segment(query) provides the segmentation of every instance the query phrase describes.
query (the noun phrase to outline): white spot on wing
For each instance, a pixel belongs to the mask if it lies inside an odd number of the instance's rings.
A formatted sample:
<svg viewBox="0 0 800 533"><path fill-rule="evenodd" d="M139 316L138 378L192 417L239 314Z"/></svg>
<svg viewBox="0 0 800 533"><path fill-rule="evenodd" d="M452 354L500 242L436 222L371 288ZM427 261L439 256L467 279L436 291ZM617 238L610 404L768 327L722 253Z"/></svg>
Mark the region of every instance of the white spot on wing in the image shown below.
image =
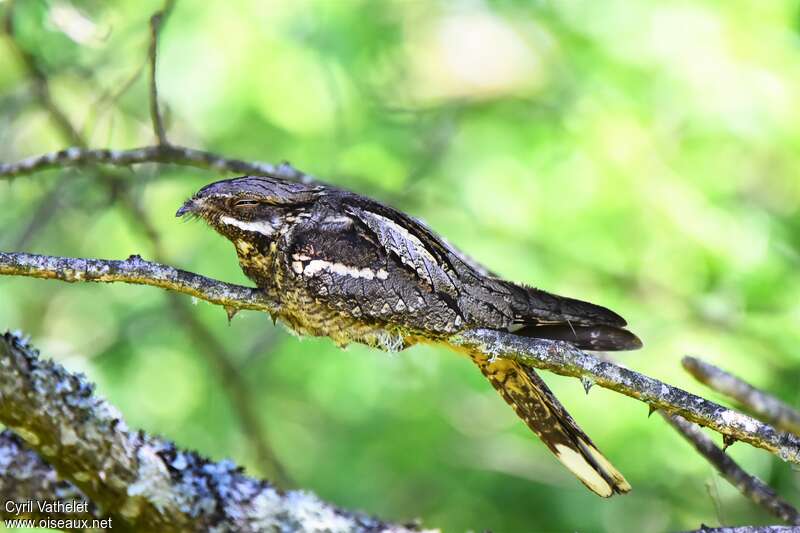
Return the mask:
<svg viewBox="0 0 800 533"><path fill-rule="evenodd" d="M311 277L323 271L327 271L337 275L371 280L376 276L376 272L368 268L360 268L339 263L316 259L310 261L305 267L303 271L303 275ZM380 272L377 273L379 277Z"/></svg>
<svg viewBox="0 0 800 533"><path fill-rule="evenodd" d="M331 215L324 218L323 222L335 224L348 224L352 223L352 219L348 216L336 215Z"/></svg>

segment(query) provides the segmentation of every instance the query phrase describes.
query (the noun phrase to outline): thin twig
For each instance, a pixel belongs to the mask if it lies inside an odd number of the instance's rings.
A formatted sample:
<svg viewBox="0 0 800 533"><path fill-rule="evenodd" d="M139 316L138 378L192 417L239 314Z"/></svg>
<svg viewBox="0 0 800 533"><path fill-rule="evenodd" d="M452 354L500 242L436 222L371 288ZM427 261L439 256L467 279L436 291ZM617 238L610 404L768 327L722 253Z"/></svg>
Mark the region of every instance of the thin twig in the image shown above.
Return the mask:
<svg viewBox="0 0 800 533"><path fill-rule="evenodd" d="M724 449L717 447L712 440L703 434L699 426L678 415L669 414L664 411L660 411L660 415L677 431L694 446L700 455L707 459L718 472L735 488L744 496L774 515L791 524L798 524L800 517L797 510L790 504L778 496L774 490L756 477L749 474L726 454ZM615 362L610 358L601 354L597 357L605 362ZM619 363L615 363L622 368L628 368ZM729 437L723 436L723 442ZM720 514L719 507L716 513ZM724 521L720 518L720 524ZM714 499L715 504L719 503Z"/></svg>
<svg viewBox="0 0 800 533"><path fill-rule="evenodd" d="M679 432L702 456L706 458L723 477L746 497L772 514L787 523L794 525L800 525L800 514L797 509L783 499L770 487L754 476L747 473L731 458L707 436L703 433L700 427L687 421L681 417L662 413L663 418Z"/></svg>
<svg viewBox="0 0 800 533"><path fill-rule="evenodd" d="M800 412L769 393L760 390L743 380L718 367L694 357L687 356L683 358L682 365L694 378L720 393L732 398L756 416L780 429L800 435Z"/></svg>
<svg viewBox="0 0 800 533"><path fill-rule="evenodd" d="M91 166L99 164L126 167L146 163L154 163L169 164L245 174L274 176L293 181L310 182L314 181L313 177L298 170L287 163L276 165L270 163L233 159L211 152L174 145L154 145L125 150L68 148L59 151L35 156L13 163L0 163L0 178L11 178L55 168Z"/></svg>
<svg viewBox="0 0 800 533"><path fill-rule="evenodd" d="M551 371L557 374L582 378L598 385L647 403L653 408L682 416L686 419L738 440L769 451L788 461L800 464L800 437L780 431L749 416L726 408L720 405L655 379L585 353L566 342L527 338L496 330L477 329L467 331L449 339L449 343L462 350L471 351L475 350L488 356L512 359L524 365Z"/></svg>
<svg viewBox="0 0 800 533"><path fill-rule="evenodd" d="M491 357L510 358L528 366L548 370L561 375L585 378L603 387L626 395L672 414L676 414L718 432L779 455L782 459L800 464L800 437L779 431L746 415L731 410L655 379L599 359L583 352L566 342L527 338L495 330L477 329L466 331L449 339L449 343L459 349L470 351L476 350ZM160 264L146 261L137 256L121 261L71 258L0 252L0 275L13 275L70 281L120 282L150 285L187 294L232 309L248 309L262 311L275 315L280 311L279 304L260 290L225 283Z"/></svg>
<svg viewBox="0 0 800 533"><path fill-rule="evenodd" d="M95 84L101 92L100 96L96 98L88 110L81 129L82 135L85 139L90 137L89 133L94 126L105 111L106 105L110 108L130 90L141 76L145 66L150 62L148 61L142 61L130 76L113 89L104 90L95 80Z"/></svg>
<svg viewBox="0 0 800 533"><path fill-rule="evenodd" d="M62 202L67 183L71 178L66 172L64 176L59 177L55 184L43 196L32 210L33 212L28 222L13 242L12 249L22 249L27 248L27 244L32 240L37 232L46 227L56 214Z"/></svg>
<svg viewBox="0 0 800 533"><path fill-rule="evenodd" d="M70 143L80 147L85 146L78 132L72 125L68 117L55 102L50 91L49 80L40 67L35 56L20 46L16 38L13 14L14 10L14 1L12 0L6 8L3 26L4 33L7 35L12 53L16 55L28 76L33 82L34 91L37 99L46 110L58 128L66 132Z"/></svg>
<svg viewBox="0 0 800 533"><path fill-rule="evenodd" d="M253 450L264 473L271 476L273 480L285 486L289 481L288 476L279 463L268 442L264 425L254 411L244 382L233 363L233 359L216 338L189 310L186 302L169 293L172 312L189 331L189 336L214 369L218 370L223 387L232 405L232 411ZM113 195L122 192L120 203L135 224L143 229L151 243L157 261L163 261L165 255L162 251L158 232L130 195L130 182L117 172L104 172L97 175ZM53 116L56 127L67 140L86 147L86 143L60 108L48 97L46 73L38 67L33 56L22 58L29 74L36 84L43 83L45 91L37 95L39 102ZM166 140L158 107L155 71L157 40L160 26L173 7L175 0L166 0L162 9L151 17L151 111L155 113L153 127L160 144L164 147ZM12 44L18 46L14 38L13 32L9 32ZM64 184L69 176L63 176L58 185ZM13 5L9 7L8 16L10 22Z"/></svg>
<svg viewBox="0 0 800 533"><path fill-rule="evenodd" d="M75 502L90 501L94 504L85 511L92 517L111 519L110 529L117 531L234 531L248 533L267 531L305 531L319 533L333 531L373 532L406 532L417 528L386 523L377 519L335 507L304 491L282 492L266 482L245 476L241 468L228 461L215 463L194 453L176 448L173 443L150 436L141 431L130 431L118 410L94 393L94 385L81 375L71 373L52 361L39 359L37 351L18 335L7 333L0 337L0 421L8 426L25 444L5 433L0 434L0 464L11 464L25 467L21 469L0 469L1 494L6 501L28 502L23 496L34 495L41 502L54 502L72 496ZM10 505L1 505L0 518L20 518ZM68 481L68 486L58 483L56 479Z"/></svg>
<svg viewBox="0 0 800 533"><path fill-rule="evenodd" d="M150 111L151 119L156 138L159 145L164 145L169 144L164 126L158 98L157 71L157 61L158 41L161 29L166 19L174 6L174 0L166 0L162 9L151 16L150 23L150 44L149 48L150 80L149 86L150 96Z"/></svg>

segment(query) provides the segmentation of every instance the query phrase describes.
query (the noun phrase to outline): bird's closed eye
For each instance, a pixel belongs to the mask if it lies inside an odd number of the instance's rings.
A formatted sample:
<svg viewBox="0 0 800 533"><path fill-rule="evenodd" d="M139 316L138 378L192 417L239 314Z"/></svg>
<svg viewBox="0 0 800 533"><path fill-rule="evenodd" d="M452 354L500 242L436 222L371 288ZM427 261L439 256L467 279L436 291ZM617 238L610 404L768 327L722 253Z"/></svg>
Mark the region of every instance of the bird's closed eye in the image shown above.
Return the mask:
<svg viewBox="0 0 800 533"><path fill-rule="evenodd" d="M238 200L234 203L234 207L253 207L259 205L260 202L258 200L248 199L240 199L242 200Z"/></svg>

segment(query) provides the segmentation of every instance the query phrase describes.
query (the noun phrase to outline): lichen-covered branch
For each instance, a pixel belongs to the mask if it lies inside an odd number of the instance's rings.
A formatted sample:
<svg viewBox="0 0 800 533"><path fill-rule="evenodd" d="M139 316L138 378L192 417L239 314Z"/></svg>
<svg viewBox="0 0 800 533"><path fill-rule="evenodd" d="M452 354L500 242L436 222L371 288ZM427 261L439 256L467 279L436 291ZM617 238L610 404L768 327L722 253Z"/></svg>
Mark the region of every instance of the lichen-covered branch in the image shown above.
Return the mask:
<svg viewBox="0 0 800 533"><path fill-rule="evenodd" d="M34 474L24 484L18 480L23 470L0 470L3 496L16 498L31 495L52 501L68 497L92 502L91 512L112 518L114 530L159 531L226 531L249 532L276 531L305 532L402 532L414 530L412 526L392 525L370 517L336 508L305 492L281 492L266 482L246 477L240 468L228 461L214 463L194 453L178 449L170 442L129 430L116 409L94 394L94 387L83 375L72 374L54 362L40 359L37 352L19 335L5 333L0 339L0 421L25 441L24 447L18 441L0 440L0 463L21 466ZM29 454L33 449L55 472ZM3 505L0 516L13 519ZM55 473L70 485L58 484Z"/></svg>
<svg viewBox="0 0 800 533"><path fill-rule="evenodd" d="M745 381L711 364L694 357L683 357L682 364L684 369L700 382L721 393L733 399L756 416L780 429L800 435L800 412L772 395L756 388Z"/></svg>
<svg viewBox="0 0 800 533"><path fill-rule="evenodd" d="M111 260L72 258L20 253L12 253L0 252L0 275L24 276L73 282L117 282L155 286L192 296L231 309L245 309L261 311L273 314L279 309L278 303L272 300L261 290L223 282L161 264L144 260L136 254L125 260Z"/></svg>
<svg viewBox="0 0 800 533"><path fill-rule="evenodd" d="M582 378L603 387L631 397L671 414L677 414L691 421L733 438L770 451L785 460L800 464L800 437L790 433L782 432L753 418L652 378L585 353L566 342L527 338L495 330L479 329L465 332L449 340L466 350L475 350L493 357L510 358L522 364L551 371L557 374Z"/></svg>
<svg viewBox="0 0 800 533"><path fill-rule="evenodd" d="M200 321L190 310L188 302L175 293L169 292L168 297L173 314L186 328L199 353L206 357L218 376L232 405L232 414L239 420L240 426L254 452L263 473L282 486L289 485L289 478L270 446L263 421L255 413L250 401L248 389L224 346ZM13 5L6 12L9 38L12 48L17 49L22 63L34 86L43 85L43 90L34 93L40 105L52 118L57 130L66 141L85 148L88 144L70 120L66 112L49 96L47 74L30 54L25 54L22 46L15 38L12 21ZM134 183L121 173L120 169L101 169L95 165L90 165L90 169L96 172L99 182L105 186L131 220L131 225L140 228L151 243L154 258L161 262L165 255L161 249L160 236L147 215L133 198L130 191ZM151 119L155 136L160 145L168 143L158 96L156 71L158 40L164 20L174 7L174 0L165 0L163 7L150 18L150 44L148 56L150 67L150 103ZM45 201L42 206L43 211L28 228L34 231L41 222L54 215L55 209L46 209L51 202ZM69 172L59 178L54 190L60 190L70 179ZM22 237L28 237L32 231L26 231Z"/></svg>
<svg viewBox="0 0 800 533"><path fill-rule="evenodd" d="M747 473L731 458L707 436L703 433L699 426L689 422L680 416L663 414L663 418L679 432L702 456L706 458L717 471L730 483L746 497L772 514L787 523L794 525L800 525L800 514L796 508L784 500L770 487L754 476Z"/></svg>
<svg viewBox="0 0 800 533"><path fill-rule="evenodd" d="M97 507L82 494L74 485L60 478L51 465L47 463L18 436L8 429L0 432L0 494L4 499L0 508L0 517L12 519L49 519L82 520L96 518L99 514ZM9 500L21 504L35 501L37 505L18 505L7 511L5 502ZM45 511L45 504L57 502L62 505L52 508ZM42 508L37 504L42 501Z"/></svg>
<svg viewBox="0 0 800 533"><path fill-rule="evenodd" d="M450 343L466 350L477 350L490 356L511 358L523 364L552 371L558 374L583 378L604 387L637 399L665 412L678 415L730 437L770 451L785 460L800 464L800 437L782 432L753 418L654 379L587 354L565 342L527 338L495 330L477 329L465 332L450 339ZM260 290L221 282L133 256L126 260L83 259L0 252L0 275L16 275L70 281L120 282L151 285L187 294L225 307L229 310L244 309L264 311L274 315L279 309L279 304L271 300Z"/></svg>
<svg viewBox="0 0 800 533"><path fill-rule="evenodd" d="M195 167L242 174L267 175L295 181L310 182L314 180L311 176L296 169L287 163L278 165L262 162L234 159L210 152L169 144L165 144L122 150L100 149L88 149L77 147L68 148L55 152L34 156L15 163L0 163L0 178L12 178L54 168L77 167L96 165L107 165L125 167L146 163L156 163Z"/></svg>

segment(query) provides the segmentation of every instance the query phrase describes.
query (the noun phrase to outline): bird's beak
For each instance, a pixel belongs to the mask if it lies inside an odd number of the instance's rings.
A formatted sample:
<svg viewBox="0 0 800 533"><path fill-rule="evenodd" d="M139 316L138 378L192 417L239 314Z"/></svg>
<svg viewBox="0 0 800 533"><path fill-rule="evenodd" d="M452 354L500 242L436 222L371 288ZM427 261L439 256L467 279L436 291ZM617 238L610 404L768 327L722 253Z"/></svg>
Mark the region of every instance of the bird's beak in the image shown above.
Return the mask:
<svg viewBox="0 0 800 533"><path fill-rule="evenodd" d="M188 213L193 213L198 206L194 198L191 198L184 203L175 214L176 217L181 217Z"/></svg>

